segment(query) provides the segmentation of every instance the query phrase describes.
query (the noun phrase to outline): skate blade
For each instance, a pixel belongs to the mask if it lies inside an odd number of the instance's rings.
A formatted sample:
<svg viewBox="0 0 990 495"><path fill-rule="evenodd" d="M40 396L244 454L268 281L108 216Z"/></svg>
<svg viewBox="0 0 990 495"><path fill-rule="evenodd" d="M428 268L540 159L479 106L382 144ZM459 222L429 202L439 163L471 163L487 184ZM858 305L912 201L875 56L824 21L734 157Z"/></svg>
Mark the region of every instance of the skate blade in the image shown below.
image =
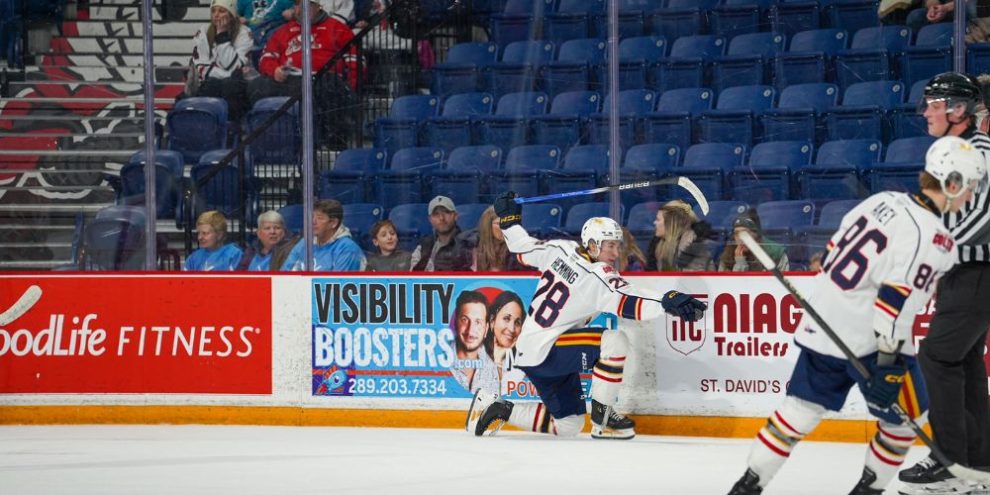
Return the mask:
<svg viewBox="0 0 990 495"><path fill-rule="evenodd" d="M957 480L943 481L925 484L919 484L905 483L898 490L899 495L964 495L962 494L975 495L981 493L981 491L963 481Z"/></svg>
<svg viewBox="0 0 990 495"><path fill-rule="evenodd" d="M632 429L623 429L603 428L596 426L592 426L591 437L594 439L619 440L628 440L635 437L635 431Z"/></svg>
<svg viewBox="0 0 990 495"><path fill-rule="evenodd" d="M491 424L489 426L489 430L485 432L490 436L495 436L502 428L506 423L505 421L501 420L496 420Z"/></svg>

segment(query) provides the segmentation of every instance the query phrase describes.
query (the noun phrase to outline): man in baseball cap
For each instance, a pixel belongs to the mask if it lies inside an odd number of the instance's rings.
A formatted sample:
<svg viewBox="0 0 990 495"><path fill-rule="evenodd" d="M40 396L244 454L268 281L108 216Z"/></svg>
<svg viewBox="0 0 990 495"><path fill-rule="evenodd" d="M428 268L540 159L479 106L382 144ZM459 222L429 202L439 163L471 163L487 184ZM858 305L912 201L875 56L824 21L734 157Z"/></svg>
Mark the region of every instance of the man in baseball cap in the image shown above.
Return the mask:
<svg viewBox="0 0 990 495"><path fill-rule="evenodd" d="M449 197L438 195L429 202L427 210L430 223L433 229L433 234L422 238L419 245L411 256L412 271L471 271L472 259L472 246L464 239L459 237L460 229L457 223L457 213L455 204Z"/></svg>

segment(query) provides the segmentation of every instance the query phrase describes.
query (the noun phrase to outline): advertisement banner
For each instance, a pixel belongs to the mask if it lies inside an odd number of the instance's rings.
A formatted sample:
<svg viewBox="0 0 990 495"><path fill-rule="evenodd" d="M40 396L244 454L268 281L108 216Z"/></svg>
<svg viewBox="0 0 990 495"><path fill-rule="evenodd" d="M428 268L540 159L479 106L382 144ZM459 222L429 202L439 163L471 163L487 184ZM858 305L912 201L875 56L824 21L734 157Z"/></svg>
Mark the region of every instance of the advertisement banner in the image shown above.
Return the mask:
<svg viewBox="0 0 990 495"><path fill-rule="evenodd" d="M313 396L330 396L433 398L470 398L478 388L498 389L511 399L538 400L538 396L521 371L514 367L515 345L538 279L532 276L514 277L491 278L467 277L425 278L315 278L312 287Z"/></svg>
<svg viewBox="0 0 990 495"><path fill-rule="evenodd" d="M270 277L194 276L121 276L21 277L10 275L0 280L0 394L72 393L106 393L272 394L272 294Z"/></svg>

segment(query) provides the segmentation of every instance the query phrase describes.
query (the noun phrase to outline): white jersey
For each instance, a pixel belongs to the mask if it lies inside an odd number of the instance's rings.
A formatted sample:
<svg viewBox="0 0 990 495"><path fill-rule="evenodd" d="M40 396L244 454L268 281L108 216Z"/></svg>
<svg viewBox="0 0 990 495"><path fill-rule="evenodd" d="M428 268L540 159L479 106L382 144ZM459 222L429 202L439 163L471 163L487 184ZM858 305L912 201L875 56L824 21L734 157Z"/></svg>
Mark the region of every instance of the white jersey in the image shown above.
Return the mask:
<svg viewBox="0 0 990 495"><path fill-rule="evenodd" d="M843 217L840 227L827 244L827 252L822 261L822 270L814 280L815 286L807 300L856 356L865 356L878 350L878 336L888 341L904 340L901 354L914 355L912 332L915 315L927 304L935 289L938 279L953 266L958 258L954 239L926 198L899 192L881 192L866 199ZM798 344L824 354L845 358L839 349L809 317L805 316L795 338Z"/></svg>
<svg viewBox="0 0 990 495"><path fill-rule="evenodd" d="M516 253L521 263L537 268L542 274L516 345L517 352L515 364L524 367L538 365L544 361L556 341L568 330L585 325L603 311L628 319L654 319L665 313L661 304L661 294L636 290L614 269L605 263L595 262L583 254L577 242L566 240L540 241L528 235L523 227L516 225L503 230L509 251Z"/></svg>

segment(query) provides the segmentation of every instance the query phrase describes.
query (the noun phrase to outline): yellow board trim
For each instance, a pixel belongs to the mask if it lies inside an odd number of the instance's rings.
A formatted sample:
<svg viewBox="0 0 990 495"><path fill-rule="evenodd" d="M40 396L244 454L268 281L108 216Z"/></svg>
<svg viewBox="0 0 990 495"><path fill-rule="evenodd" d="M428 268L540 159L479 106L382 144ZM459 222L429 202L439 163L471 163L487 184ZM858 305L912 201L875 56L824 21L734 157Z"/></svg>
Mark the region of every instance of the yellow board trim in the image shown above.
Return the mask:
<svg viewBox="0 0 990 495"><path fill-rule="evenodd" d="M102 424L197 424L366 427L390 427L463 429L466 413L462 411L438 410L392 410L235 406L0 406L0 425ZM743 418L731 417L630 415L636 422L636 432L642 434L741 438L753 438L766 422L766 418ZM866 443L876 434L876 422L872 420L823 420L806 440ZM585 432L590 427L586 418Z"/></svg>

